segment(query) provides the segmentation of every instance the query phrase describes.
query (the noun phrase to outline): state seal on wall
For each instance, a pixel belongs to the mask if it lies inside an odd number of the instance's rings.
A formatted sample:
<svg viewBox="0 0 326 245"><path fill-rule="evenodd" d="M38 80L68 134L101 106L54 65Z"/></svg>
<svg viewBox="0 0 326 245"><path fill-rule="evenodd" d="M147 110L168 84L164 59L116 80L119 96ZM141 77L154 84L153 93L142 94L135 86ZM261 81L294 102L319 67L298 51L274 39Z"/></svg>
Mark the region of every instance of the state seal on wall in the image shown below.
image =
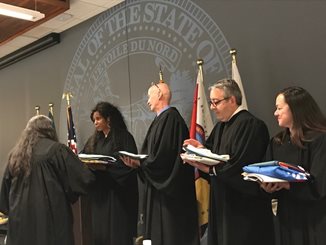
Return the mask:
<svg viewBox="0 0 326 245"><path fill-rule="evenodd" d="M204 8L189 0L128 0L99 15L91 24L81 41L75 53L65 81L64 91L73 93L72 105L79 149L80 149L94 129L91 123L89 116L91 110L98 101L108 101L118 106L122 112L129 128L136 140L138 147L140 147L145 136L146 131L154 116L147 106L147 90L152 82L158 81L158 71L162 69L165 81L170 85L172 93L172 105L177 107L185 120L189 123L192 107L192 103L197 74L197 67L196 62L198 58L204 59L204 81L206 87L221 78L229 76L231 67L230 48L222 32L212 17L205 12ZM62 103L61 118L63 122L65 118L65 103ZM64 135L67 131L61 130L60 136Z"/></svg>

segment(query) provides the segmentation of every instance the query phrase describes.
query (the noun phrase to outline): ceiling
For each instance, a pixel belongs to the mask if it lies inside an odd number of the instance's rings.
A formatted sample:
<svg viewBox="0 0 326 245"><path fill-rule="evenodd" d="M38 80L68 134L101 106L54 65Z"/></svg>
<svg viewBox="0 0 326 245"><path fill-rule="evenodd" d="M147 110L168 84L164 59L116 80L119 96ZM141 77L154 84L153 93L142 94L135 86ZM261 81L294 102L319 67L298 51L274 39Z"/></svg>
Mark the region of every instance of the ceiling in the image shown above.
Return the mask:
<svg viewBox="0 0 326 245"><path fill-rule="evenodd" d="M26 21L0 15L0 58L43 37L52 32L59 33L64 31L98 14L125 0L0 0L0 2L10 4L35 10L35 9L45 14L45 18L36 22Z"/></svg>

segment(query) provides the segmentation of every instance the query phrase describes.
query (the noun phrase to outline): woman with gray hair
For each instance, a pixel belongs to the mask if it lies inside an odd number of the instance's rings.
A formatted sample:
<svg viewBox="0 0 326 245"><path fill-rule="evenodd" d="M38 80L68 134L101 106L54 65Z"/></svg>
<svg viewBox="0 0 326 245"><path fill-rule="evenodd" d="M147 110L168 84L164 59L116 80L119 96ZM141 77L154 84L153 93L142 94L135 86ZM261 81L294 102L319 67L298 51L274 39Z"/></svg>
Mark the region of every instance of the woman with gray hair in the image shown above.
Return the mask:
<svg viewBox="0 0 326 245"><path fill-rule="evenodd" d="M71 204L75 202L81 194L85 194L89 183L93 180L93 175L67 146L58 142L57 135L52 125L52 121L47 116L39 115L31 118L16 144L10 152L7 166L3 178L0 199L0 210L9 216L7 239L7 245L14 245L30 244L37 245L55 245L59 244L64 245L74 245L73 232L73 221Z"/></svg>

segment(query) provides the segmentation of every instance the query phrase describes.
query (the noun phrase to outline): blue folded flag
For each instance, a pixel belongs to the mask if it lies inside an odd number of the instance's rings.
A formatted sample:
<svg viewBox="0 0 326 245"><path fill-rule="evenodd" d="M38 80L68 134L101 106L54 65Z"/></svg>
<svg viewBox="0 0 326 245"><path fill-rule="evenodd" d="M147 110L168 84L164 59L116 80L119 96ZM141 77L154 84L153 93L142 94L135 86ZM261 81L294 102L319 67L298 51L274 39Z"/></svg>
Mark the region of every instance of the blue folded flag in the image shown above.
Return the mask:
<svg viewBox="0 0 326 245"><path fill-rule="evenodd" d="M271 177L285 180L291 182L299 182L308 180L310 176L310 174L305 171L301 166L287 163L278 161L267 161L269 162L264 162L252 164L243 167L243 171L249 173L255 173L265 175Z"/></svg>

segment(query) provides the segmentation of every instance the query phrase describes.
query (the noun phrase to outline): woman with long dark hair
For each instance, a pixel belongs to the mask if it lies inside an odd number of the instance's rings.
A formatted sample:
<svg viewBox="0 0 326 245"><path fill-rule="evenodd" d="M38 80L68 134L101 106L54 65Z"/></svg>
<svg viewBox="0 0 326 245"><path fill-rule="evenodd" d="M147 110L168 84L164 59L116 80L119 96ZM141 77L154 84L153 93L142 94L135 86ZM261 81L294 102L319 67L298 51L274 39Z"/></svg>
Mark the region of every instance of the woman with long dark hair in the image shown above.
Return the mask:
<svg viewBox="0 0 326 245"><path fill-rule="evenodd" d="M133 239L136 235L137 220L138 194L136 171L124 165L116 154L119 150L123 150L135 153L137 153L137 148L133 137L128 131L125 122L121 113L117 107L108 102L99 102L92 111L90 117L95 127L95 132L88 140L83 151L84 153L116 156L117 161L109 166L107 171L99 170L95 170L96 180L90 193L92 216L92 237L93 245L133 245Z"/></svg>
<svg viewBox="0 0 326 245"><path fill-rule="evenodd" d="M283 130L272 138L266 156L267 160L276 160L300 165L311 174L311 179L306 182L267 183L260 185L264 190L270 193L274 193L278 200L277 216L279 225L280 245L322 245L326 244L326 143L326 119L313 97L304 89L300 87L289 87L280 91L276 97L276 109L274 114Z"/></svg>
<svg viewBox="0 0 326 245"><path fill-rule="evenodd" d="M77 199L79 195L86 194L87 187L93 179L93 175L71 150L66 146L58 142L57 136L51 120L47 116L39 115L30 119L22 133L18 141L9 154L9 158L2 182L0 201L0 210L9 216L7 239L7 244L14 245L30 244L37 245L74 245L73 232L73 220L71 206Z"/></svg>

